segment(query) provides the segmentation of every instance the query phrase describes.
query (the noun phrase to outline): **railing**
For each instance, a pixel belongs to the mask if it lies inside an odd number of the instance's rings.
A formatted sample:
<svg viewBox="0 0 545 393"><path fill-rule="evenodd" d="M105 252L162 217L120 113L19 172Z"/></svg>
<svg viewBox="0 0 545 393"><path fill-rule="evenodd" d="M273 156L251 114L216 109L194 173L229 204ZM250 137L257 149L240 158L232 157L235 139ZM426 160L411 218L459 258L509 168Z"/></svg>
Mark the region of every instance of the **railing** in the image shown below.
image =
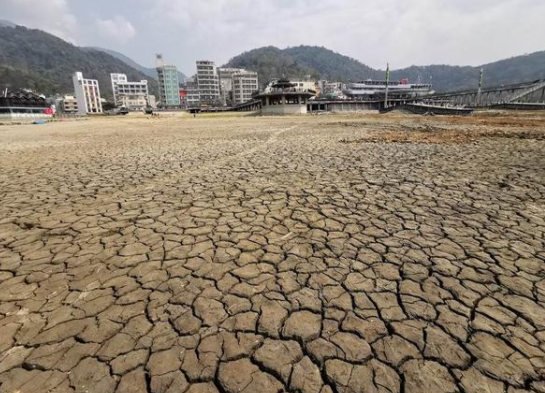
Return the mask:
<svg viewBox="0 0 545 393"><path fill-rule="evenodd" d="M316 91L309 89L296 87L293 87L289 88L272 88L269 92L275 94L288 93L307 93L316 94Z"/></svg>

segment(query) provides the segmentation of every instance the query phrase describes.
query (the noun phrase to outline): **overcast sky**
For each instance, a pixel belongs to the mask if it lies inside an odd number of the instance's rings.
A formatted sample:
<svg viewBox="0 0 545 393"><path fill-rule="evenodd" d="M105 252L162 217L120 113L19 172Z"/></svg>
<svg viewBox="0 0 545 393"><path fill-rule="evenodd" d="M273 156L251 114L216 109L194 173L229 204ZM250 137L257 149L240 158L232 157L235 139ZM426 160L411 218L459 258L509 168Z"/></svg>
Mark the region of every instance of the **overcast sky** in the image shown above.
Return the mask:
<svg viewBox="0 0 545 393"><path fill-rule="evenodd" d="M165 60L178 66L185 74L192 75L195 71L195 59L210 59L221 65L237 54L258 47L272 45L283 48L302 44L323 46L354 58L376 68L383 68L388 60L393 68L431 64L478 65L521 54L545 50L545 0L249 0L0 0L0 17L25 26L43 29L80 46L98 46L120 51L145 66L154 66L156 53L163 53Z"/></svg>

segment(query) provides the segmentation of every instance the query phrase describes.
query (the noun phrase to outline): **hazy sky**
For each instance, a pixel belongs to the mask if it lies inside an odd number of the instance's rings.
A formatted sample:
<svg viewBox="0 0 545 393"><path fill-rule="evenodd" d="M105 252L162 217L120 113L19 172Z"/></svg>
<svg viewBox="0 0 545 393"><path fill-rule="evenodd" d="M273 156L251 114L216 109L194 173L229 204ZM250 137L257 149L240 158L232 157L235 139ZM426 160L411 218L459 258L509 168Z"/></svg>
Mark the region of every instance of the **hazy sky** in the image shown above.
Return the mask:
<svg viewBox="0 0 545 393"><path fill-rule="evenodd" d="M166 61L177 65L185 74L192 75L195 71L194 61L198 58L214 60L220 65L241 52L262 46L273 45L281 48L303 44L323 46L357 59L370 66L383 68L387 61L395 68L432 64L477 65L513 56L545 49L545 0L248 0L0 0L0 17L25 26L43 29L75 44L85 46L100 46L120 51L145 66L154 66L155 53L163 53Z"/></svg>

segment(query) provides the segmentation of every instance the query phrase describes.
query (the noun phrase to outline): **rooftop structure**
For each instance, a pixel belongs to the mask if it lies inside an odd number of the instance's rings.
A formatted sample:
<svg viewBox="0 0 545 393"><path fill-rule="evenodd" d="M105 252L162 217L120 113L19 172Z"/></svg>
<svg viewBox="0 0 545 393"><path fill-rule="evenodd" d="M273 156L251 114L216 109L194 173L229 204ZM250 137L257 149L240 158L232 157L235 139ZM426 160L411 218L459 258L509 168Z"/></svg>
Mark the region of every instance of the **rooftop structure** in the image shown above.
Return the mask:
<svg viewBox="0 0 545 393"><path fill-rule="evenodd" d="M30 92L24 91L12 92L6 89L0 92L0 119L5 118L11 119L18 118L44 118L51 117L52 113L50 107L46 102L45 97Z"/></svg>
<svg viewBox="0 0 545 393"><path fill-rule="evenodd" d="M261 113L267 115L307 114L307 104L310 98L316 95L315 91L307 88L298 86L298 84L293 83L286 79L281 79L269 85L266 91L256 96L261 102Z"/></svg>
<svg viewBox="0 0 545 393"><path fill-rule="evenodd" d="M291 80L290 79L290 83L294 85L294 87L311 91L317 93L319 89L318 85L313 79L307 78L309 79ZM265 88L263 92L270 92L274 84L278 83L280 81L285 80L285 78L281 78L279 79L274 79L269 82Z"/></svg>

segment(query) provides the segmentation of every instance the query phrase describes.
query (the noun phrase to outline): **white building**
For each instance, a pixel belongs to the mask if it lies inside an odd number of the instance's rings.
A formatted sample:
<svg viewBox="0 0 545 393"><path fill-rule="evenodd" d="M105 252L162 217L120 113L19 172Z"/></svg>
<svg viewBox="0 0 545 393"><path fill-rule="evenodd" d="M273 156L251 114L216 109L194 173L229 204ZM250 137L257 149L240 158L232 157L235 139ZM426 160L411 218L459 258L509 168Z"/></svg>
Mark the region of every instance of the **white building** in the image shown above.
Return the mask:
<svg viewBox="0 0 545 393"><path fill-rule="evenodd" d="M76 98L78 106L78 114L99 114L103 113L98 80L84 79L81 72L76 72L73 76L73 81Z"/></svg>
<svg viewBox="0 0 545 393"><path fill-rule="evenodd" d="M309 79L304 79L306 80L296 80L290 81L294 86L295 87L302 90L308 90L316 92L319 91L319 87L317 83L313 80ZM272 86L278 82L278 80L272 80L272 81L268 83L268 84L264 90L265 93L270 93L272 90Z"/></svg>
<svg viewBox="0 0 545 393"><path fill-rule="evenodd" d="M200 94L198 84L194 79L191 78L186 80L185 86L186 94L186 108L199 108L201 103L200 98Z"/></svg>
<svg viewBox="0 0 545 393"><path fill-rule="evenodd" d="M220 93L220 88L218 70L214 62L206 60L201 60L196 62L197 74L197 82L199 90L201 105L212 106L216 106L221 104Z"/></svg>
<svg viewBox="0 0 545 393"><path fill-rule="evenodd" d="M220 90L221 100L223 105L232 105L233 101L233 75L245 72L245 69L235 68L218 68L218 71L220 83Z"/></svg>
<svg viewBox="0 0 545 393"><path fill-rule="evenodd" d="M342 91L343 87L343 82L331 82L324 80L318 82L319 90L318 95L322 97L335 98L335 99L344 98Z"/></svg>
<svg viewBox="0 0 545 393"><path fill-rule="evenodd" d="M111 79L114 102L116 106L123 106L131 110L140 110L148 106L149 101L148 84L148 80L142 80L139 82L128 82L126 74L111 73Z"/></svg>
<svg viewBox="0 0 545 393"><path fill-rule="evenodd" d="M241 104L251 100L253 93L259 90L258 78L258 74L256 72L245 71L234 74L232 77L233 105Z"/></svg>
<svg viewBox="0 0 545 393"><path fill-rule="evenodd" d="M201 102L200 99L200 93L199 89L198 84L195 79L197 78L193 79L188 79L186 82L186 90L187 94L186 98L187 104L187 108L195 108L200 107Z"/></svg>
<svg viewBox="0 0 545 393"><path fill-rule="evenodd" d="M157 109L157 103L155 95L149 95L148 98L148 104L151 108L156 109Z"/></svg>
<svg viewBox="0 0 545 393"><path fill-rule="evenodd" d="M61 101L62 102L61 109L63 113L68 114L77 114L78 112L78 104L77 99L73 96L69 95L65 95Z"/></svg>

